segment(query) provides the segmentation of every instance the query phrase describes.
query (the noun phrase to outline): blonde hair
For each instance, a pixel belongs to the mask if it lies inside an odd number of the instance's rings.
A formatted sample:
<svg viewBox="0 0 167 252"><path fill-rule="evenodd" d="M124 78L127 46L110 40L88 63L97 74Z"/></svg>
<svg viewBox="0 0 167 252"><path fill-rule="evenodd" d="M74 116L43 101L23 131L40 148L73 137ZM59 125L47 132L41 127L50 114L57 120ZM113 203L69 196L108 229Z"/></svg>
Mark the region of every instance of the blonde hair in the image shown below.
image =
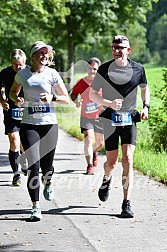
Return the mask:
<svg viewBox="0 0 167 252"><path fill-rule="evenodd" d="M55 53L56 52L52 49L51 51L48 51L49 58L48 59L48 65L47 63L48 66L55 65L54 61L53 61ZM30 48L30 53L32 49L32 48L38 44L39 43L45 43L42 41L37 41L33 43ZM32 56L31 58L31 63L32 61ZM51 45L50 47L52 47Z"/></svg>
<svg viewBox="0 0 167 252"><path fill-rule="evenodd" d="M55 52L54 50L48 52L49 57L48 62L48 66L55 65L55 62L52 60L54 60Z"/></svg>
<svg viewBox="0 0 167 252"><path fill-rule="evenodd" d="M11 62L13 60L18 60L21 61L19 60L26 62L26 54L20 49L13 49L13 50L10 55Z"/></svg>

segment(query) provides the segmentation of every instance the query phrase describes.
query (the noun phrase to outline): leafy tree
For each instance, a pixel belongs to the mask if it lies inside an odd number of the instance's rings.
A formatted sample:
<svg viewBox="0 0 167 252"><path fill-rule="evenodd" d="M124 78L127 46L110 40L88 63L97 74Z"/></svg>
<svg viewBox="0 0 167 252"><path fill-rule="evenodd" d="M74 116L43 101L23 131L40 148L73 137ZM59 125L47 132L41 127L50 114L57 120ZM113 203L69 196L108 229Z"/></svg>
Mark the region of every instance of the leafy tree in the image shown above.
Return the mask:
<svg viewBox="0 0 167 252"><path fill-rule="evenodd" d="M1 0L0 5L0 20L3 25L2 34L3 40L0 42L2 47L8 50L14 47L18 46L24 49L32 41L42 39L53 44L58 54L68 53L68 68L74 61L76 45L81 45L88 41L92 46L92 41L88 37L93 37L97 44L102 44L105 49L106 45L103 42L105 36L109 36L110 32L110 37L118 31L126 32L130 24L137 20L145 21L146 12L151 8L153 2L157 2L159 0L138 0L137 3L133 0L105 0L101 1L95 0L14 0L16 1L8 0ZM1 59L2 64L6 54L7 53L2 52L0 53Z"/></svg>
<svg viewBox="0 0 167 252"><path fill-rule="evenodd" d="M1 29L0 33L1 37L0 45L3 49L0 53L0 62L2 67L9 62L9 57L10 53L13 48L20 48L24 50L28 54L28 50L30 46L34 41L39 40L43 40L46 42L52 41L55 27L53 25L50 21L49 12L51 7L54 17L55 17L62 22L64 22L64 18L69 12L68 8L65 7L65 0L54 0L50 1L34 0L6 0L8 1L2 0L0 2L0 15ZM52 35L47 33L48 28L52 27ZM51 4L48 7L48 2Z"/></svg>

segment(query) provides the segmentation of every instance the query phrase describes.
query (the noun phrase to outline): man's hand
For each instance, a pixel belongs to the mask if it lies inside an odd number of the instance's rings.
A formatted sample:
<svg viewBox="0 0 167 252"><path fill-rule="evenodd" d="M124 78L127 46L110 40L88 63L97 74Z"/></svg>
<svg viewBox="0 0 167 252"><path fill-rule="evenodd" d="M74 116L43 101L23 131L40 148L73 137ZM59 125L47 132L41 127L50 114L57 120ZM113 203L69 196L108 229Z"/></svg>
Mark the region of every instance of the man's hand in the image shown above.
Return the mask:
<svg viewBox="0 0 167 252"><path fill-rule="evenodd" d="M75 103L77 108L80 108L82 105L83 99L79 99L81 100L76 100Z"/></svg>
<svg viewBox="0 0 167 252"><path fill-rule="evenodd" d="M147 120L148 118L148 108L146 107L144 107L141 112L140 114L140 118L143 120Z"/></svg>
<svg viewBox="0 0 167 252"><path fill-rule="evenodd" d="M1 103L4 110L7 111L10 109L9 105L7 101L8 100L3 100Z"/></svg>
<svg viewBox="0 0 167 252"><path fill-rule="evenodd" d="M112 108L112 109L117 111L121 109L122 108L122 104L123 100L121 99L116 99L110 103L109 107Z"/></svg>

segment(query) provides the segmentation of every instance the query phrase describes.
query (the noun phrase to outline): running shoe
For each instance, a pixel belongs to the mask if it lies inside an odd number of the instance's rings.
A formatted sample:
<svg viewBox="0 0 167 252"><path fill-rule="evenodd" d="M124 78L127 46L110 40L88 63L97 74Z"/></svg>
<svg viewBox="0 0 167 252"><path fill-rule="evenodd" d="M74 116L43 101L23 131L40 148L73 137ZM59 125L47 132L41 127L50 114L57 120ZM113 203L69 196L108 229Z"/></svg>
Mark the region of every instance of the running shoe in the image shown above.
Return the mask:
<svg viewBox="0 0 167 252"><path fill-rule="evenodd" d="M44 198L49 201L53 200L54 198L54 191L52 185L52 184L50 181L49 184L45 184L43 192Z"/></svg>
<svg viewBox="0 0 167 252"><path fill-rule="evenodd" d="M20 174L17 174L13 176L13 178L12 185L15 186L21 186L21 179Z"/></svg>
<svg viewBox="0 0 167 252"><path fill-rule="evenodd" d="M133 218L134 216L134 214L131 209L130 200L128 200L124 199L122 204L122 208L121 217L124 218Z"/></svg>
<svg viewBox="0 0 167 252"><path fill-rule="evenodd" d="M109 180L104 179L106 178L104 176L103 181L101 187L99 188L98 195L100 200L104 202L108 199L109 195L109 190L111 190L110 186L111 182L111 180L112 176Z"/></svg>
<svg viewBox="0 0 167 252"><path fill-rule="evenodd" d="M36 221L40 221L42 219L41 208L38 206L33 206L32 208L32 212L30 218L30 220L35 222Z"/></svg>
<svg viewBox="0 0 167 252"><path fill-rule="evenodd" d="M93 152L93 166L95 166L95 168L98 164L98 153L96 152L97 153Z"/></svg>
<svg viewBox="0 0 167 252"><path fill-rule="evenodd" d="M28 164L26 163L22 164L20 164L21 166L21 170L25 177L26 175L27 177L28 169Z"/></svg>
<svg viewBox="0 0 167 252"><path fill-rule="evenodd" d="M87 166L87 170L86 174L89 175L94 175L94 168L92 164L90 164Z"/></svg>

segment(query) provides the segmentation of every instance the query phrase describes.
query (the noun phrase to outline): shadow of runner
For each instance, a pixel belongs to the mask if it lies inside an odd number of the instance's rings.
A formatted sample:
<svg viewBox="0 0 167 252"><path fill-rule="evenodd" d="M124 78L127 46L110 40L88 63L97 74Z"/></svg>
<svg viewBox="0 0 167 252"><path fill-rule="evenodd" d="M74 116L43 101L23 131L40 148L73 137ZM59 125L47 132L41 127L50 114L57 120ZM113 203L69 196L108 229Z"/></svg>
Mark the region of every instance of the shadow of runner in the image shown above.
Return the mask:
<svg viewBox="0 0 167 252"><path fill-rule="evenodd" d="M14 244L9 244L2 246L4 245L0 245L0 252L5 251L9 252L11 251L15 251L20 252L27 251L27 249L25 251L23 248L23 244L21 243L16 243ZM36 251L32 250L28 250L30 252L47 252L44 250L34 250ZM20 247L20 249L14 250L13 249L17 248L15 247ZM25 243L25 246L29 245L31 244L27 243L27 245Z"/></svg>

